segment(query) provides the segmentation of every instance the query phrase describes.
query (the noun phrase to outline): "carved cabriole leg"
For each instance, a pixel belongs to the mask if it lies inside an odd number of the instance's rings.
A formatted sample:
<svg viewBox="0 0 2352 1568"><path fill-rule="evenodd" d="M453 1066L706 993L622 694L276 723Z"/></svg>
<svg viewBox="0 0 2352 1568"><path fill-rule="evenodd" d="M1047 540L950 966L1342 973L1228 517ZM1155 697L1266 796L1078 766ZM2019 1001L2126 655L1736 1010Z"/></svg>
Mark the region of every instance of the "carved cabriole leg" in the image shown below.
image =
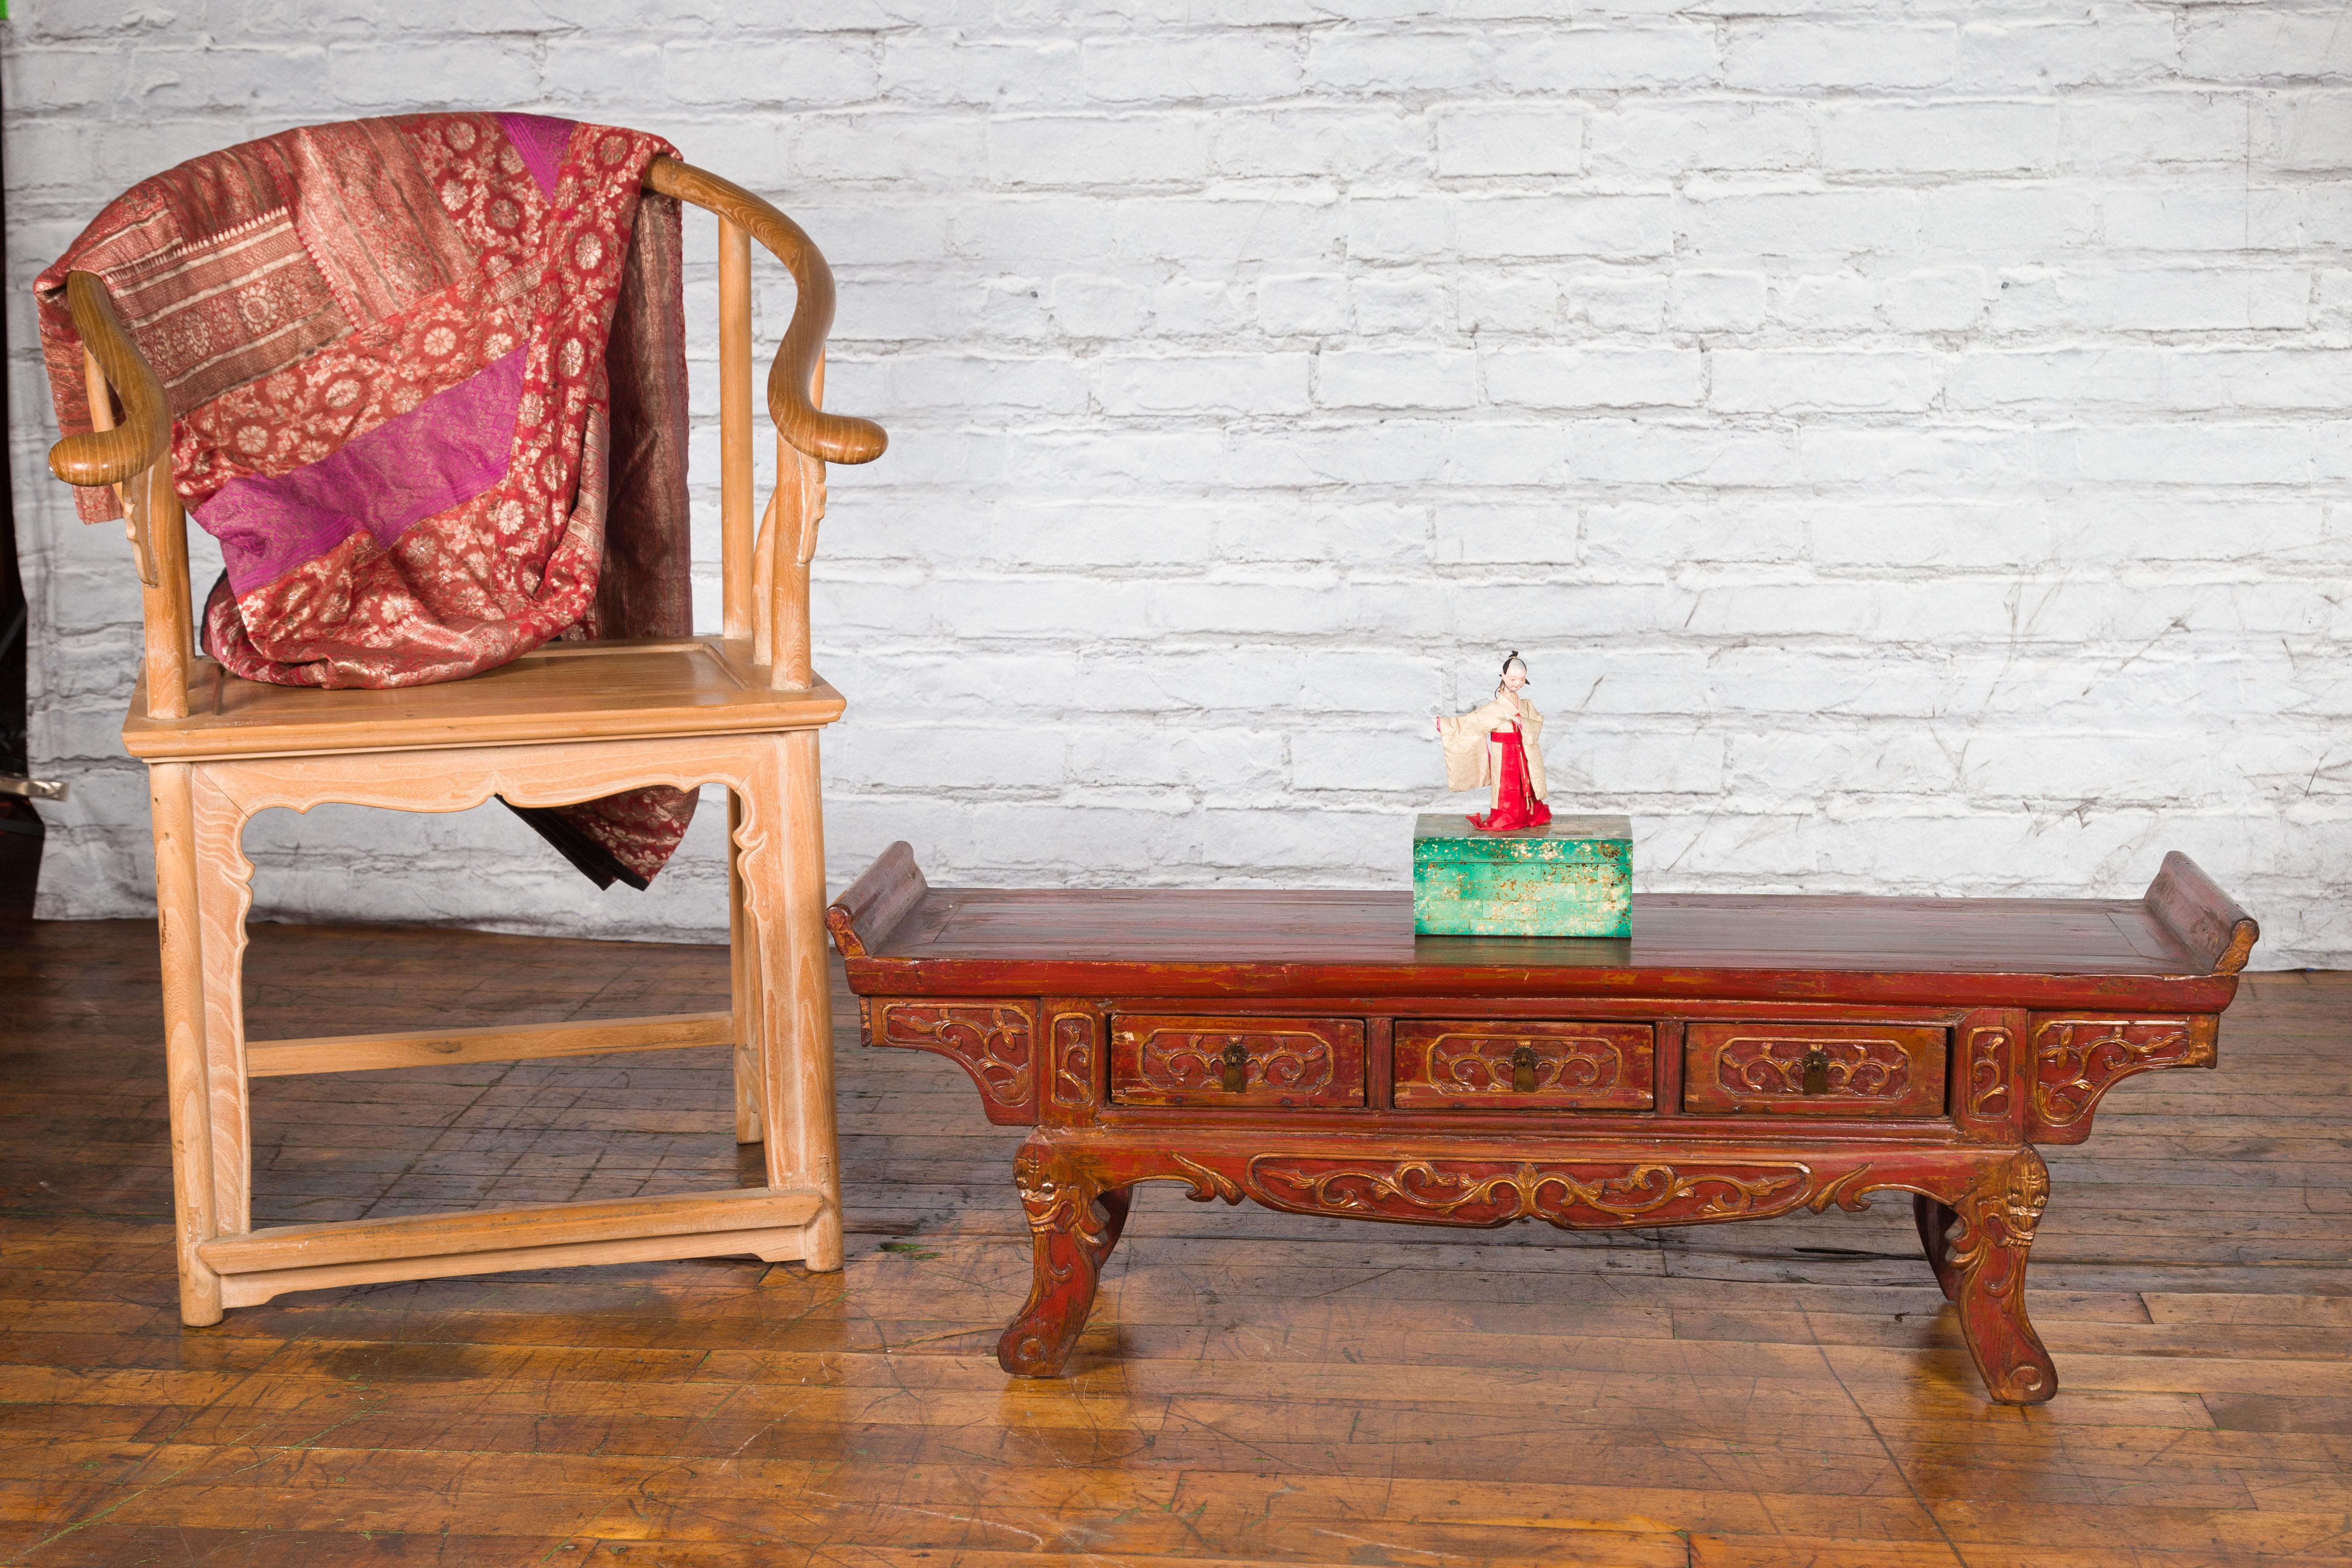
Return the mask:
<svg viewBox="0 0 2352 1568"><path fill-rule="evenodd" d="M2047 1167L2030 1146L1989 1170L1956 1205L1960 1227L1953 1244L1951 1266L1958 1275L1957 1300L1963 1337L1993 1400L2010 1404L2039 1404L2052 1398L2058 1387L2054 1365L2026 1315L2023 1299L2028 1254L2048 1196Z"/></svg>
<svg viewBox="0 0 2352 1568"><path fill-rule="evenodd" d="M219 1233L215 1214L208 1070L205 1044L204 974L191 764L158 763L150 769L175 1219L175 1239L182 1321L193 1327L218 1323L224 1316L219 1277L197 1255L195 1248Z"/></svg>
<svg viewBox="0 0 2352 1568"><path fill-rule="evenodd" d="M808 1223L802 1258L812 1270L838 1269L843 1260L840 1176L836 1161L829 968L825 959L824 887L817 732L803 730L764 739L758 771L765 785L751 803L740 846L758 953L766 1167L771 1186L813 1188L824 1194L825 1207Z"/></svg>
<svg viewBox="0 0 2352 1568"><path fill-rule="evenodd" d="M740 794L731 788L728 794L728 853L730 991L733 1023L733 1078L737 1143L751 1144L761 1142L762 1058L759 1024L759 983L758 951L746 911L741 854L737 839L742 825L742 805Z"/></svg>
<svg viewBox="0 0 2352 1568"><path fill-rule="evenodd" d="M1015 1181L1033 1237L1033 1285L1026 1303L999 1341L998 1358L1003 1369L1013 1375L1045 1378L1059 1376L1083 1329L1094 1301L1100 1274L1123 1227L1129 1205L1128 1187L1105 1190L1068 1155L1034 1136L1016 1156Z"/></svg>
<svg viewBox="0 0 2352 1568"><path fill-rule="evenodd" d="M1950 1230L1956 1217L1954 1210L1936 1198L1918 1194L1913 1194L1914 1215L1926 1257L1947 1299L1958 1300L1960 1278L1953 1267Z"/></svg>
<svg viewBox="0 0 2352 1568"><path fill-rule="evenodd" d="M200 917L209 1136L215 1234L234 1235L250 1232L251 1152L241 980L254 867L242 852L242 831L252 809L243 800L239 765L216 763L192 766L197 901Z"/></svg>
<svg viewBox="0 0 2352 1568"><path fill-rule="evenodd" d="M1058 1376L1085 1326L1103 1268L1125 1224L1128 1194L1140 1182L1181 1181L1195 1201L1251 1199L1286 1212L1486 1227L1536 1217L1572 1230L1719 1222L1828 1208L1865 1209L1868 1193L1892 1187L1912 1191L1923 1244L1958 1313L1963 1340L1996 1403L2041 1404L2056 1393L2056 1371L2023 1309L2026 1258L2049 1192L2045 1167L2032 1148L1952 1150L1915 1159L1800 1162L1771 1150L1728 1151L1672 1165L1653 1148L1589 1149L1580 1159L1531 1159L1508 1144L1375 1152L1303 1141L1256 1152L1179 1152L1097 1134L1076 1141L1039 1132L1021 1149L1015 1176L1033 1237L1033 1283L1026 1303L999 1342L999 1363L1016 1376Z"/></svg>

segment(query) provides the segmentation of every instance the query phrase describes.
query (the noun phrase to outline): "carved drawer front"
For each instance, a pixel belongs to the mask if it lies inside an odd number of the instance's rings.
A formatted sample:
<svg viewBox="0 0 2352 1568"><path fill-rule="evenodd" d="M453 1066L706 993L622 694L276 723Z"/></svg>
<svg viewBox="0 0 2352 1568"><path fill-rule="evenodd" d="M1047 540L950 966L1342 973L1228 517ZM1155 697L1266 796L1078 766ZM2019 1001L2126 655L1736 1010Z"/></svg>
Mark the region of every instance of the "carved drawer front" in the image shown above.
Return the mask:
<svg viewBox="0 0 2352 1568"><path fill-rule="evenodd" d="M1110 1075L1113 1103L1131 1106L1360 1106L1364 1100L1365 1026L1360 1019L1119 1015L1110 1019Z"/></svg>
<svg viewBox="0 0 2352 1568"><path fill-rule="evenodd" d="M1926 1118L1944 1111L1948 1031L1942 1027L1868 1024L1693 1023L1686 1029L1685 1108L1693 1111L1751 1111L1851 1117Z"/></svg>
<svg viewBox="0 0 2352 1568"><path fill-rule="evenodd" d="M1399 1109L1526 1110L1646 1110L1654 1107L1654 1028L1648 1024L1575 1023L1494 1020L1453 1022L1398 1020L1394 1032L1395 1075L1393 1102Z"/></svg>

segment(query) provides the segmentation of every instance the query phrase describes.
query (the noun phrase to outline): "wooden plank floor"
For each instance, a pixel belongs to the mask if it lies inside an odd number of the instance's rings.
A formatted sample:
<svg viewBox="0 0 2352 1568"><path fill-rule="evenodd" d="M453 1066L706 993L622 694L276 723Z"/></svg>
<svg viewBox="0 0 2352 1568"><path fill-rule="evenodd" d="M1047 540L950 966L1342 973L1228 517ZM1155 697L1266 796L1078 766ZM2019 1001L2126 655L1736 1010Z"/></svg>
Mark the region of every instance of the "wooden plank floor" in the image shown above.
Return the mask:
<svg viewBox="0 0 2352 1568"><path fill-rule="evenodd" d="M1897 1201L1853 1215L1592 1238L1526 1226L1468 1237L1192 1205L1175 1187L1145 1188L1068 1381L1013 1384L990 1353L1025 1287L1026 1240L1008 1172L1020 1131L988 1127L959 1070L932 1056L840 1047L851 1247L840 1274L723 1260L513 1275L300 1294L193 1331L175 1321L152 926L139 922L37 925L0 918L0 1564L877 1564L1141 1563L1760 1565L2281 1565L2352 1562L2352 975L2256 976L2224 1026L2221 1070L2143 1077L2111 1095L2091 1143L2050 1152L2055 1196L2036 1250L2032 1306L2065 1384L2054 1404L2027 1410L1986 1404ZM626 1196L738 1182L752 1173L728 1136L722 1051L264 1080L256 1087L260 1217L320 1220L500 1202ZM257 928L251 980L254 1034L275 1036L689 1010L721 1005L724 961L713 949L533 941L425 931Z"/></svg>

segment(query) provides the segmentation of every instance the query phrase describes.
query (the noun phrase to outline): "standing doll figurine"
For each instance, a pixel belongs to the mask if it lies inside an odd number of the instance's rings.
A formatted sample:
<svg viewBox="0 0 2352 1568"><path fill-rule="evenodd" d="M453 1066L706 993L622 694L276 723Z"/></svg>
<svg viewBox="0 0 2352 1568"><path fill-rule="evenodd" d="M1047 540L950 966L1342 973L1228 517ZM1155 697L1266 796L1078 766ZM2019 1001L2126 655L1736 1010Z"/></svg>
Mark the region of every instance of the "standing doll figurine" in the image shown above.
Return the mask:
<svg viewBox="0 0 2352 1568"><path fill-rule="evenodd" d="M1507 832L1542 826L1550 822L1542 755L1538 743L1543 720L1521 692L1528 681L1528 666L1515 649L1506 657L1494 699L1470 712L1457 717L1434 719L1445 756L1448 789L1464 790L1491 785L1491 810L1467 817L1473 826L1486 832Z"/></svg>

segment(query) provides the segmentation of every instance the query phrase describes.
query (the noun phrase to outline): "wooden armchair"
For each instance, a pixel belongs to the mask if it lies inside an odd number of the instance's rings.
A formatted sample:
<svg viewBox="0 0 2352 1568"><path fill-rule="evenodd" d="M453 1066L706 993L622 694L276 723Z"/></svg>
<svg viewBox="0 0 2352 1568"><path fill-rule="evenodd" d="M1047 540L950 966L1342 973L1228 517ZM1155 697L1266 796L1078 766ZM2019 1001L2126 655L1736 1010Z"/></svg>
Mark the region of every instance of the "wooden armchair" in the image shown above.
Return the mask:
<svg viewBox="0 0 2352 1568"><path fill-rule="evenodd" d="M185 520L171 479L169 403L96 275L71 273L67 292L100 428L55 445L51 471L75 486L118 485L143 590L144 663L123 731L126 747L151 768L182 1319L194 1326L291 1289L563 1265L740 1254L838 1268L843 1242L833 1084L817 731L843 712L844 700L811 670L807 574L824 504L824 463L872 461L887 440L877 424L821 412L824 346L835 307L830 269L809 237L770 204L726 180L665 157L650 165L646 186L718 215L724 627L721 636L554 644L465 681L394 689L312 689L243 681L194 653ZM635 787L717 784L730 791L732 1007L729 1012L556 1025L249 1042L242 1016L241 970L253 868L241 851L242 826L257 810L340 802L426 813L463 810L499 796L522 806L571 804ZM250 1218L249 1078L732 1044L739 1142L765 1142L765 1186L627 1201L564 1204L254 1230ZM794 310L767 379L767 404L778 433L779 484L754 537L750 242L755 237L786 265L798 287Z"/></svg>

